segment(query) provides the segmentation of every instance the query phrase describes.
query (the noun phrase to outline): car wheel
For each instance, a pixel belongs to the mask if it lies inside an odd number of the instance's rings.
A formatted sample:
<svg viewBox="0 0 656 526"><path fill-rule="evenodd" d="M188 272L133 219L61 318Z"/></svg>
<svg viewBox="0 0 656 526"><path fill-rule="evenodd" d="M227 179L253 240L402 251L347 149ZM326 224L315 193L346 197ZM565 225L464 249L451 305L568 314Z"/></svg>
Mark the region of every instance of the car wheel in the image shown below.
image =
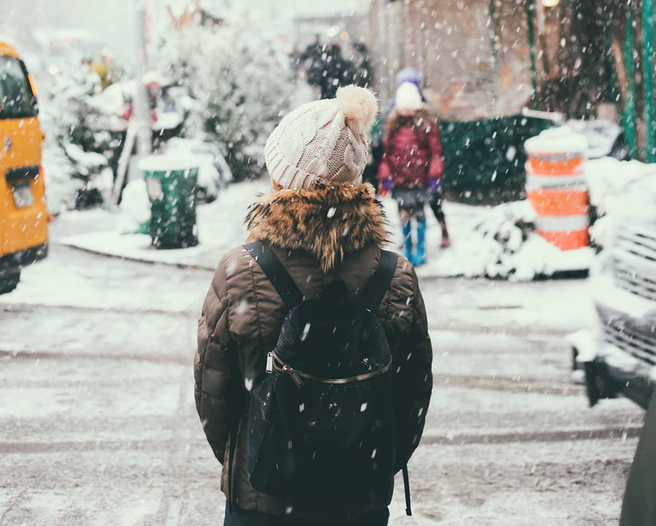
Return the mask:
<svg viewBox="0 0 656 526"><path fill-rule="evenodd" d="M20 271L15 271L17 272L7 273L0 276L0 294L5 294L13 291L18 286L20 279Z"/></svg>

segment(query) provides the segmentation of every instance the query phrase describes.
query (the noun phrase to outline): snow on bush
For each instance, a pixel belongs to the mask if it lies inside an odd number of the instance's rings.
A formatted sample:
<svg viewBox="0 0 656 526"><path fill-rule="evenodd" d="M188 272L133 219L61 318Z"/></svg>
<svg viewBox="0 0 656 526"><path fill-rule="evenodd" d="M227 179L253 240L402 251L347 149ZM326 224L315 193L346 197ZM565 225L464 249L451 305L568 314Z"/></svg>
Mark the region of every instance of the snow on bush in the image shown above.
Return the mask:
<svg viewBox="0 0 656 526"><path fill-rule="evenodd" d="M536 275L551 274L557 270L557 266L552 264L553 259L561 252L533 232L536 215L528 200L499 205L490 209L485 209L475 227L460 238L455 240L453 248L445 252L436 260L420 270L420 275L455 276L462 276L470 278L483 277L519 280L532 280Z"/></svg>
<svg viewBox="0 0 656 526"><path fill-rule="evenodd" d="M504 279L515 281L529 281L541 276L549 276L561 271L589 269L595 252L589 248L564 252L549 243L534 231L535 214L528 200L500 205L480 212L481 219L473 229L454 238L452 248L444 252L434 261L420 268L417 273L422 276L454 277Z"/></svg>
<svg viewBox="0 0 656 526"><path fill-rule="evenodd" d="M538 276L549 276L561 271L590 269L596 249L590 248L568 251L562 251L545 240L534 229L535 213L529 201L520 201L482 210L473 208L481 217L475 227L455 238L453 248L443 253L434 261L419 270L419 274L445 277L462 276L470 278L483 277L516 280L531 280ZM586 177L589 188L593 223L590 229L593 245L599 250L611 244L619 216L643 214L654 208L654 197L656 193L656 169L638 161L625 162L610 158L587 161Z"/></svg>
<svg viewBox="0 0 656 526"><path fill-rule="evenodd" d="M271 25L259 11L235 5L220 24L192 25L175 31L170 25L159 30L158 68L177 84L186 88L191 96L198 101L201 111L191 118L189 134L205 133L210 140L220 147L236 179L242 180L261 171L264 145L268 136L287 110L293 87L289 61Z"/></svg>
<svg viewBox="0 0 656 526"><path fill-rule="evenodd" d="M98 176L103 174L103 170L108 164L105 154L111 147L111 135L102 129L103 113L94 102L94 98L99 88L97 79L78 65L65 68L55 77L52 89L42 108L41 117L46 136L44 147L44 162L49 180L47 185L49 198L54 202L48 206L53 213L57 213L72 203L73 195L82 188L86 188ZM95 183L88 187L94 187Z"/></svg>
<svg viewBox="0 0 656 526"><path fill-rule="evenodd" d="M81 150L82 154L86 152L101 154L109 148L110 137L108 133L99 128L98 123L102 121L103 114L94 103L94 97L97 91L98 85L94 77L86 72L80 67L73 66L60 73L56 78L42 115L44 126L48 131L47 137L51 144L63 149L66 154L67 145L74 145L73 151L78 154L77 149ZM71 164L72 173L82 178L86 177L86 171L90 163L82 162L91 159L82 155L67 156Z"/></svg>

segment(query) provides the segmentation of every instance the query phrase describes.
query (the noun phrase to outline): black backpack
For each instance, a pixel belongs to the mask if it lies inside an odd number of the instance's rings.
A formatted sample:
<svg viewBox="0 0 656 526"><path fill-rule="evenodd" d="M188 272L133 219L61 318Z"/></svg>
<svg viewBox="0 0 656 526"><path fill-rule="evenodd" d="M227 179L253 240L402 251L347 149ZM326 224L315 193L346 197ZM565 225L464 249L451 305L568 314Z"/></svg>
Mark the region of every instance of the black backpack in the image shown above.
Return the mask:
<svg viewBox="0 0 656 526"><path fill-rule="evenodd" d="M267 376L251 395L248 428L248 471L251 485L258 491L283 499L287 503L313 509L346 510L362 507L388 498L395 467L394 405L392 356L384 328L375 314L394 276L398 255L383 250L379 266L367 284L358 304L349 301L346 284L337 276L330 277L317 300L306 301L278 258L263 241L245 245L290 310L283 322L277 346L267 357ZM406 468L404 468L407 510L410 516L409 491Z"/></svg>

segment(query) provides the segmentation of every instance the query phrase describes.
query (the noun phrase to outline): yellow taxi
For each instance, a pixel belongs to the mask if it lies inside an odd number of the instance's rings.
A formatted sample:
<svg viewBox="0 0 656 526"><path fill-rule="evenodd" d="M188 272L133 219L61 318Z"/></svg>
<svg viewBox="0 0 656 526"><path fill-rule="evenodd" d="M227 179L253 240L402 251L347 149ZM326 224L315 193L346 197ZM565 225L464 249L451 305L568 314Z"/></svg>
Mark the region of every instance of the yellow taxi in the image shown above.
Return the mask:
<svg viewBox="0 0 656 526"><path fill-rule="evenodd" d="M46 207L44 173L41 165L43 135L38 117L37 95L32 76L28 72L16 49L0 39L0 294L12 291L19 282L20 272L23 267L46 257L48 249L48 223L50 218Z"/></svg>

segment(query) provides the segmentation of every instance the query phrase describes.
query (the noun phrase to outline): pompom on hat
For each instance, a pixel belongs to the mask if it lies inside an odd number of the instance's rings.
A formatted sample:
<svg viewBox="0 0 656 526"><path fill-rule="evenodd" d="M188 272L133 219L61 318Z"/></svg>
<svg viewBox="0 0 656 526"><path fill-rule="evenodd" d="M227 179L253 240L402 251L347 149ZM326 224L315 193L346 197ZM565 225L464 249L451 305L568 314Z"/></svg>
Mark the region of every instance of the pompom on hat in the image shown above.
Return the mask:
<svg viewBox="0 0 656 526"><path fill-rule="evenodd" d="M378 101L370 90L351 85L339 89L335 99L312 102L301 106L284 117L268 139L265 149L265 162L272 179L284 189L311 189L320 183L343 182L360 182L367 162L368 152L369 131L375 120L378 112Z"/></svg>
<svg viewBox="0 0 656 526"><path fill-rule="evenodd" d="M416 111L422 108L423 104L421 94L416 85L408 82L403 82L396 91L395 102L396 110L405 111Z"/></svg>

